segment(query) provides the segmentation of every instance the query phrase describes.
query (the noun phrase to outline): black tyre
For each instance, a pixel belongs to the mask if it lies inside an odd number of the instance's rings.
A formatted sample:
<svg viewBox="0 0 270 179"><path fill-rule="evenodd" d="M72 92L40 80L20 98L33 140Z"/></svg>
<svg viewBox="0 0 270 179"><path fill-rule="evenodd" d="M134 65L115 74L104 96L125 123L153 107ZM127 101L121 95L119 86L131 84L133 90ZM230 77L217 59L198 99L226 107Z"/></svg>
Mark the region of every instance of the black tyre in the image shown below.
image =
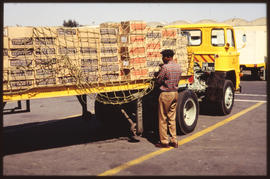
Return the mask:
<svg viewBox="0 0 270 179"><path fill-rule="evenodd" d="M230 81L232 80L225 80L222 92L221 93L223 94L218 94L222 96L221 100L217 102L218 111L221 115L225 115L230 114L233 107L234 101L234 87L232 82Z"/></svg>
<svg viewBox="0 0 270 179"><path fill-rule="evenodd" d="M193 92L189 90L185 90L181 92L180 91L178 95L178 99L177 110L176 119L178 126L179 130L184 134L186 134L192 132L195 128L197 123L199 110L198 105L199 107L197 95Z"/></svg>

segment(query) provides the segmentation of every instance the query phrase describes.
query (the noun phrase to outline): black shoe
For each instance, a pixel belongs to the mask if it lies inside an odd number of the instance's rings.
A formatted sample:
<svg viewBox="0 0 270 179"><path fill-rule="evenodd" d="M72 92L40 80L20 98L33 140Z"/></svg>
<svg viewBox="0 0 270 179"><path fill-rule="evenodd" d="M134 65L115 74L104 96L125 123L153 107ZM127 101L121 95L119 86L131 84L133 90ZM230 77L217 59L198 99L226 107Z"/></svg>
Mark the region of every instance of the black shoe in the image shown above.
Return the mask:
<svg viewBox="0 0 270 179"><path fill-rule="evenodd" d="M175 147L173 148L178 148L178 142L171 142L170 141L169 146Z"/></svg>
<svg viewBox="0 0 270 179"><path fill-rule="evenodd" d="M167 144L158 143L154 145L157 147L160 148L167 148L171 147Z"/></svg>

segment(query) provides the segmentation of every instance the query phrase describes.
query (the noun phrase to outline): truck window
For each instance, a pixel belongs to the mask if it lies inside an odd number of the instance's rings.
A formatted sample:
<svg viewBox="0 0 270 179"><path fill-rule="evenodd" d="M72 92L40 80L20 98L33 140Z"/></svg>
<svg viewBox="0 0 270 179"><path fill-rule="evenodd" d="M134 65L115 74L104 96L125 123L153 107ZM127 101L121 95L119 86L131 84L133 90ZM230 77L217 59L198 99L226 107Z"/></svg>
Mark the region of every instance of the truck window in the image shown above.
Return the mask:
<svg viewBox="0 0 270 179"><path fill-rule="evenodd" d="M188 37L188 46L197 46L201 45L202 39L201 30L183 30L181 31L182 35L187 35Z"/></svg>
<svg viewBox="0 0 270 179"><path fill-rule="evenodd" d="M212 31L211 38L211 42L213 46L224 46L225 44L225 40L224 29L213 29Z"/></svg>
<svg viewBox="0 0 270 179"><path fill-rule="evenodd" d="M233 32L232 29L227 29L227 43L229 43L231 47L235 47L234 40Z"/></svg>

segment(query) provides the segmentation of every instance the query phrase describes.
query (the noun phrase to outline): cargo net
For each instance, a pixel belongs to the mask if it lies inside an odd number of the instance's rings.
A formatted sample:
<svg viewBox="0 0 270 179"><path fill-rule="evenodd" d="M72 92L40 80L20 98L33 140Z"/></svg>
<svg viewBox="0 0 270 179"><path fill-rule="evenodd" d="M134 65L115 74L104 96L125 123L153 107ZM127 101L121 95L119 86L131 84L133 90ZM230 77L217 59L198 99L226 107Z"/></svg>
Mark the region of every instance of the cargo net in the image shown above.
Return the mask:
<svg viewBox="0 0 270 179"><path fill-rule="evenodd" d="M144 21L127 21L119 23L104 23L97 27L78 27L74 28L58 27L5 27L4 32L4 78L3 82L4 94L18 94L30 92L34 88L74 87L79 90L84 94L98 93L95 99L102 103L111 104L120 104L127 103L142 97L150 92L154 87L154 73L159 71L162 60L160 52L164 49L171 49L175 51L175 59L181 66L183 71L183 75L188 75L190 65L186 47L187 43L187 38L181 35L180 29L170 28L156 28L148 27Z"/></svg>

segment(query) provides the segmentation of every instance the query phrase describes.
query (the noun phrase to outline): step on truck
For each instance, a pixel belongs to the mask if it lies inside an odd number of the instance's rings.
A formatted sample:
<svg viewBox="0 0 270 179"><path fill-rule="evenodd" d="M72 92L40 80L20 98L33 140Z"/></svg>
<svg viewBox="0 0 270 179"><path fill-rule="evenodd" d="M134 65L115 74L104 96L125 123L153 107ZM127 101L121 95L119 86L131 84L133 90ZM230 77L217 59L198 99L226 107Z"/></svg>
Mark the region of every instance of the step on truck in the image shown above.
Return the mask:
<svg viewBox="0 0 270 179"><path fill-rule="evenodd" d="M30 104L29 100L34 99L67 96L76 96L82 106L82 118L89 119L91 115L87 108L87 94L96 94L95 111L96 117L106 123L112 128L115 120L113 114L117 113L124 116L129 122L132 135L140 135L146 130L153 130L153 124L156 120L157 108L157 88L155 84L154 73L158 72L162 62L160 52L164 49L171 49L175 51L174 60L180 64L183 72L179 85L179 101L177 107L177 115L176 119L179 132L186 134L192 132L196 126L200 107L213 105L216 112L224 116L231 112L234 102L234 92L241 91L240 80L239 55L236 44L234 30L230 25L220 24L200 24L174 25L154 28L148 27L144 21L125 21L120 23L104 23L97 27L78 27L74 28L60 27L4 27L4 43L3 96L4 104L8 102L26 100L30 112Z"/></svg>

